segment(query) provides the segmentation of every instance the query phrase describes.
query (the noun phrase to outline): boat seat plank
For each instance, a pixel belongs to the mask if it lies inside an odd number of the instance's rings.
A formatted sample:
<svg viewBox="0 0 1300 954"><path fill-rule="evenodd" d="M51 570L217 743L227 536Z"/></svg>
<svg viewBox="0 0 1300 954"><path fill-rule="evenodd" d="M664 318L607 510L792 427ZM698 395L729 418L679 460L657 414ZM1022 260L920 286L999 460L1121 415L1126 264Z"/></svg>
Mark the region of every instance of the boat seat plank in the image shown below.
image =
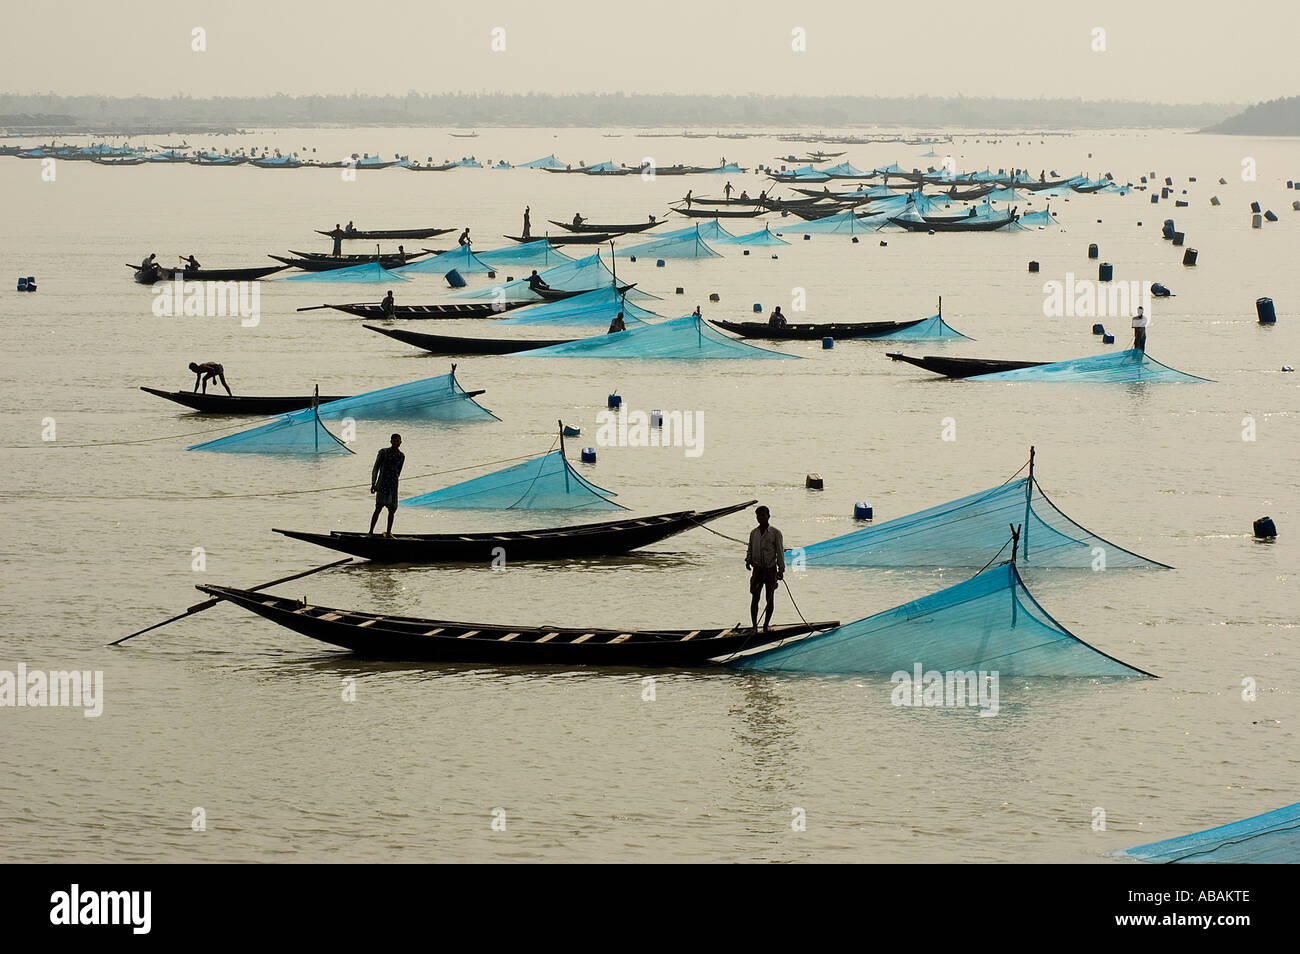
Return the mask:
<svg viewBox="0 0 1300 954"><path fill-rule="evenodd" d="M589 632L571 641L574 644L580 644L585 642L591 639L596 634Z"/></svg>
<svg viewBox="0 0 1300 954"><path fill-rule="evenodd" d="M458 638L462 639L469 638L475 635L481 631L476 629L472 629L464 632Z"/></svg>
<svg viewBox="0 0 1300 954"><path fill-rule="evenodd" d="M548 642L555 638L559 634L556 632L549 632L535 641L538 643L543 643Z"/></svg>
<svg viewBox="0 0 1300 954"><path fill-rule="evenodd" d="M422 635L429 636L433 636L443 632L445 628L443 627L439 627L434 629L433 629L426 632Z"/></svg>
<svg viewBox="0 0 1300 954"><path fill-rule="evenodd" d="M342 618L343 614L336 612L331 612L318 617L321 621L333 621Z"/></svg>

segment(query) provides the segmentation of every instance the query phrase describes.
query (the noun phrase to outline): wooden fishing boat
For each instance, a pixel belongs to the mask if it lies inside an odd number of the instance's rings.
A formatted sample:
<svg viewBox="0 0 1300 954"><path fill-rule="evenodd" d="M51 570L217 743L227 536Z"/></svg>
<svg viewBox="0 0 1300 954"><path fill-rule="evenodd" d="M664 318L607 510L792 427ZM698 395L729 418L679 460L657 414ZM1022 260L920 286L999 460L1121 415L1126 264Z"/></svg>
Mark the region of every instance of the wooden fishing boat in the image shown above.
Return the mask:
<svg viewBox="0 0 1300 954"><path fill-rule="evenodd" d="M455 228L426 228L424 229L389 230L342 230L342 238L346 240L386 240L425 239L455 231ZM333 238L334 232L330 230L314 230L319 234Z"/></svg>
<svg viewBox="0 0 1300 954"><path fill-rule="evenodd" d="M575 559L619 555L649 545L749 507L757 501L749 500L744 503L702 512L693 510L554 528L516 531L422 534L401 534L390 537L359 532L316 533L276 529L276 533L376 562L422 564L462 562L471 563L491 563L503 551L508 561Z"/></svg>
<svg viewBox="0 0 1300 954"><path fill-rule="evenodd" d="M151 273L143 272L138 265L125 264L134 271L134 280L139 284L152 285L159 281L171 281L178 277L188 281L208 281L219 282L242 281L255 281L285 269L288 265L264 266L245 268L217 269L198 269L158 267Z"/></svg>
<svg viewBox="0 0 1300 954"><path fill-rule="evenodd" d="M558 301L580 296L599 289L594 288L588 289L571 290L550 288L531 289L533 293L537 295L545 301ZM617 293L624 294L635 286L635 282L617 285Z"/></svg>
<svg viewBox="0 0 1300 954"><path fill-rule="evenodd" d="M941 375L952 378L963 378L1043 365L1047 362L986 359L939 356L912 357L900 353L886 353L888 357L895 361L902 361Z"/></svg>
<svg viewBox="0 0 1300 954"><path fill-rule="evenodd" d="M328 271L378 262L384 268L396 268L408 263L416 258L423 257L423 253L408 253L404 256L395 255L372 256L354 256L297 258L273 255L267 256L288 266L314 272Z"/></svg>
<svg viewBox="0 0 1300 954"><path fill-rule="evenodd" d="M302 601L234 588L201 585L196 588L217 599L224 600L307 637L352 651L367 658L409 661L479 662L522 665L559 663L568 664L652 666L672 667L702 665L738 652L832 628L839 624L833 621L778 626L756 633L748 626L645 631L615 629L518 626L456 622L350 611L308 604Z"/></svg>
<svg viewBox="0 0 1300 954"><path fill-rule="evenodd" d="M200 413L227 415L278 415L310 407L315 399L322 404L344 399L344 396L321 396L316 399L313 395L295 396L232 396L222 393L204 393L181 391L172 392L141 386L140 390L184 405Z"/></svg>
<svg viewBox="0 0 1300 954"><path fill-rule="evenodd" d="M568 343L578 339L527 339L481 338L437 335L396 329L383 328L367 324L363 327L437 355L499 355L516 353Z"/></svg>
<svg viewBox="0 0 1300 954"><path fill-rule="evenodd" d="M850 323L788 323L783 326L773 326L766 322L738 322L709 319L710 323L719 328L745 338L758 338L774 340L819 340L826 337L841 340L872 338L916 325L928 319Z"/></svg>
<svg viewBox="0 0 1300 954"><path fill-rule="evenodd" d="M1019 219L1017 214L1007 213L1001 216L987 218L963 216L955 218L925 218L922 222L900 216L891 218L890 222L912 232L974 232L991 231L1006 227Z"/></svg>
<svg viewBox="0 0 1300 954"><path fill-rule="evenodd" d="M146 160L142 157L118 157L92 156L90 160L100 165L115 166L132 166L145 164Z"/></svg>
<svg viewBox="0 0 1300 954"><path fill-rule="evenodd" d="M545 240L552 245L579 244L602 244L621 236L616 233L568 233L560 235L535 235L527 236L505 235L504 237L520 243L526 243Z"/></svg>
<svg viewBox="0 0 1300 954"><path fill-rule="evenodd" d="M765 214L768 210L760 205L754 208L745 210L714 207L698 208L673 207L673 211L686 216L696 218L750 218Z"/></svg>
<svg viewBox="0 0 1300 954"><path fill-rule="evenodd" d="M429 252L425 250L413 252L365 253L334 255L322 252L306 252L294 250L289 250L290 255L305 259L321 261L342 262L349 264L364 264L373 262L377 259L391 259L395 261L401 259L408 261L428 256Z"/></svg>
<svg viewBox="0 0 1300 954"><path fill-rule="evenodd" d="M405 168L414 172L444 172L457 168L461 165L456 162L451 162L439 164L422 164L416 163L406 165Z"/></svg>
<svg viewBox="0 0 1300 954"><path fill-rule="evenodd" d="M574 233L597 233L624 234L644 231L662 224L664 220L651 220L646 222L631 224L594 225L586 222L576 225L555 220L548 220L552 224Z"/></svg>
<svg viewBox="0 0 1300 954"><path fill-rule="evenodd" d="M392 318L401 320L418 319L486 319L499 317L507 311L537 303L528 301L477 302L413 305L394 305ZM322 308L329 308L359 317L378 320L386 318L382 305L377 303L346 303L298 308L298 312Z"/></svg>

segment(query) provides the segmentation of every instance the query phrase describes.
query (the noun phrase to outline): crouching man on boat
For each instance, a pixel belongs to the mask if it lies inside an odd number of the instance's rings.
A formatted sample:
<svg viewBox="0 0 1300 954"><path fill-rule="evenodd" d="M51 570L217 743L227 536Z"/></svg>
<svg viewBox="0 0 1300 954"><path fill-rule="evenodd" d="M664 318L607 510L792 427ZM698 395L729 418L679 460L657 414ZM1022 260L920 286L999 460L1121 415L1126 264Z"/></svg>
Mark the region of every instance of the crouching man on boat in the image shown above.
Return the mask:
<svg viewBox="0 0 1300 954"><path fill-rule="evenodd" d="M381 449L378 453L372 471L372 481L371 492L375 494L376 502L370 525L369 532L372 536L381 510L386 507L388 511L386 537L391 537L397 503L398 481L404 462L404 455L399 449L402 441L399 434L393 433L390 439L390 446Z"/></svg>
<svg viewBox="0 0 1300 954"><path fill-rule="evenodd" d="M751 531L745 562L746 569L752 570L750 584L751 598L751 619L756 633L758 628L758 609L760 589L766 589L764 631L770 630L770 624L774 609L774 594L778 581L783 579L785 567L783 537L780 531L769 524L770 512L766 506L759 506L755 512L758 525Z"/></svg>
<svg viewBox="0 0 1300 954"><path fill-rule="evenodd" d="M210 381L218 380L225 389L228 395L234 396L224 376L224 368L220 363L212 362L207 362L200 364L191 362L188 369L196 374L196 382L194 388L194 392L198 393L201 382L203 389L203 393L206 393L206 387Z"/></svg>
<svg viewBox="0 0 1300 954"><path fill-rule="evenodd" d="M527 280L529 289L535 292L542 290L549 290L550 286L541 277L535 268Z"/></svg>
<svg viewBox="0 0 1300 954"><path fill-rule="evenodd" d="M769 326L777 328L782 328L787 325L787 321L781 310L780 306L776 306L774 310L769 317L768 322Z"/></svg>

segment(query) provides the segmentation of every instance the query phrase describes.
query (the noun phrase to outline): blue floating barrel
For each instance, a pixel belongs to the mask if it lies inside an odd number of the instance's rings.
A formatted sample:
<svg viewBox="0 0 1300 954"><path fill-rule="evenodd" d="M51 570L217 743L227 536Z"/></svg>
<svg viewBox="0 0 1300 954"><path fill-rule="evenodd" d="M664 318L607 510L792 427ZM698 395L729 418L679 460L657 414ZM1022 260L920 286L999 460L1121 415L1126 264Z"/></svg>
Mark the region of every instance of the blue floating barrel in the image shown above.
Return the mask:
<svg viewBox="0 0 1300 954"><path fill-rule="evenodd" d="M1150 200L1152 204L1159 204L1159 196L1153 193Z"/></svg>
<svg viewBox="0 0 1300 954"><path fill-rule="evenodd" d="M596 452L594 447L586 447L581 450L581 462L586 463L596 463Z"/></svg>
<svg viewBox="0 0 1300 954"><path fill-rule="evenodd" d="M1101 335L1105 334L1104 324L1098 323L1094 323L1092 327L1092 333L1095 335Z"/></svg>
<svg viewBox="0 0 1300 954"><path fill-rule="evenodd" d="M1182 246L1186 235L1180 231L1176 231L1172 238L1172 244L1175 246Z"/></svg>
<svg viewBox="0 0 1300 954"><path fill-rule="evenodd" d="M1219 185L1226 185L1228 180L1224 179L1226 178L1220 177L1218 181Z"/></svg>
<svg viewBox="0 0 1300 954"><path fill-rule="evenodd" d="M34 276L27 276L27 282L29 290L35 290L36 284Z"/></svg>
<svg viewBox="0 0 1300 954"><path fill-rule="evenodd" d="M495 270L489 270L486 277L490 279L495 279L496 275Z"/></svg>
<svg viewBox="0 0 1300 954"><path fill-rule="evenodd" d="M1292 207L1294 211L1300 211L1300 200L1296 200L1298 201L1293 201Z"/></svg>
<svg viewBox="0 0 1300 954"><path fill-rule="evenodd" d="M834 341L833 337L827 336L822 338L822 346L824 350L829 349L833 349L834 345Z"/></svg>
<svg viewBox="0 0 1300 954"><path fill-rule="evenodd" d="M873 520L873 508L869 503L863 502L858 502L854 504L854 519L861 520Z"/></svg>
<svg viewBox="0 0 1300 954"><path fill-rule="evenodd" d="M1251 203L1251 209L1252 213L1259 213L1262 211L1259 201L1255 201Z"/></svg>
<svg viewBox="0 0 1300 954"><path fill-rule="evenodd" d="M1170 289L1162 283L1152 283L1150 290L1153 297L1168 297L1172 294ZM1190 250L1194 253L1196 250Z"/></svg>
<svg viewBox="0 0 1300 954"><path fill-rule="evenodd" d="M1037 261L1030 261L1028 264L1028 271L1031 273L1038 273L1040 269L1040 263Z"/></svg>
<svg viewBox="0 0 1300 954"><path fill-rule="evenodd" d="M883 240L879 243L880 247L886 247L888 246L888 242Z"/></svg>
<svg viewBox="0 0 1300 954"><path fill-rule="evenodd" d="M1171 239L1175 233L1175 224L1173 219L1166 219L1162 226L1162 236L1166 239Z"/></svg>
<svg viewBox="0 0 1300 954"><path fill-rule="evenodd" d="M1161 187L1161 198L1165 199L1169 197L1169 189L1166 187Z"/></svg>
<svg viewBox="0 0 1300 954"><path fill-rule="evenodd" d="M447 283L453 289L463 288L467 286L467 282L456 269L451 269L444 276Z"/></svg>
<svg viewBox="0 0 1300 954"><path fill-rule="evenodd" d="M1256 304L1258 320L1259 324L1271 324L1276 323L1276 317L1274 304L1272 298L1262 297L1257 300Z"/></svg>
<svg viewBox="0 0 1300 954"><path fill-rule="evenodd" d="M661 410L652 410L650 417L650 426L656 428L663 428L663 415Z"/></svg>
<svg viewBox="0 0 1300 954"><path fill-rule="evenodd" d="M1174 203L1176 208L1186 207L1190 204L1184 200L1178 200Z"/></svg>
<svg viewBox="0 0 1300 954"><path fill-rule="evenodd" d="M748 249L743 249L742 252L742 256L746 256L750 255L750 250Z"/></svg>
<svg viewBox="0 0 1300 954"><path fill-rule="evenodd" d="M1267 221L1274 222L1278 221L1278 217L1273 211L1269 210L1264 213L1264 217Z"/></svg>
<svg viewBox="0 0 1300 954"><path fill-rule="evenodd" d="M1294 181L1292 180L1288 180L1286 186L1288 189L1292 189L1296 186L1294 186Z"/></svg>
<svg viewBox="0 0 1300 954"><path fill-rule="evenodd" d="M1253 229L1258 229L1262 228L1262 216L1259 214L1254 214L1252 217L1251 225Z"/></svg>
<svg viewBox="0 0 1300 954"><path fill-rule="evenodd" d="M1145 183L1148 181L1147 176L1144 175L1140 177L1140 181L1141 183Z"/></svg>
<svg viewBox="0 0 1300 954"><path fill-rule="evenodd" d="M754 313L762 313L762 307L761 303L753 303L752 309Z"/></svg>
<svg viewBox="0 0 1300 954"><path fill-rule="evenodd" d="M608 395L607 406L610 409L617 409L621 407L622 401L622 397L616 392Z"/></svg>
<svg viewBox="0 0 1300 954"><path fill-rule="evenodd" d="M803 240L809 240L811 239L811 235L806 233L803 236Z"/></svg>
<svg viewBox="0 0 1300 954"><path fill-rule="evenodd" d="M852 244L858 244L859 240L858 236L852 236L851 241Z"/></svg>
<svg viewBox="0 0 1300 954"><path fill-rule="evenodd" d="M18 277L17 290L20 291L26 291L28 284L28 279L25 277Z"/></svg>
<svg viewBox="0 0 1300 954"><path fill-rule="evenodd" d="M1099 249L1097 243L1093 243L1088 246L1088 259L1097 259L1099 256Z"/></svg>
<svg viewBox="0 0 1300 954"><path fill-rule="evenodd" d="M1115 336L1111 333L1105 333L1102 337L1103 344L1113 344L1115 341Z"/></svg>
<svg viewBox="0 0 1300 954"><path fill-rule="evenodd" d="M1113 264L1104 262L1099 264L1098 269L1098 280L1102 282L1110 282L1113 278Z"/></svg>
<svg viewBox="0 0 1300 954"><path fill-rule="evenodd" d="M1220 199L1216 196L1212 196L1210 200L1210 204L1216 207L1221 205Z"/></svg>
<svg viewBox="0 0 1300 954"><path fill-rule="evenodd" d="M1275 523L1268 515L1255 520L1253 523L1253 532L1255 537L1262 539L1275 538L1277 534Z"/></svg>
<svg viewBox="0 0 1300 954"><path fill-rule="evenodd" d="M660 268L665 267L665 260L659 258L656 262L656 267Z"/></svg>
<svg viewBox="0 0 1300 954"><path fill-rule="evenodd" d="M1185 266L1196 266L1198 253L1195 248L1186 248L1184 254L1182 264Z"/></svg>
<svg viewBox="0 0 1300 954"><path fill-rule="evenodd" d="M684 287L676 287L675 294L680 295L684 294Z"/></svg>
<svg viewBox="0 0 1300 954"><path fill-rule="evenodd" d="M629 261L632 262L636 262L637 260L636 255L631 255L633 256L629 256Z"/></svg>
<svg viewBox="0 0 1300 954"><path fill-rule="evenodd" d="M566 437L575 437L581 435L581 428L567 425L563 427L563 435Z"/></svg>
<svg viewBox="0 0 1300 954"><path fill-rule="evenodd" d="M707 299L711 302L720 302L720 295L717 293L710 293Z"/></svg>
<svg viewBox="0 0 1300 954"><path fill-rule="evenodd" d="M1173 185L1172 178L1170 177L1166 177L1165 180L1165 185L1167 186L1171 186Z"/></svg>

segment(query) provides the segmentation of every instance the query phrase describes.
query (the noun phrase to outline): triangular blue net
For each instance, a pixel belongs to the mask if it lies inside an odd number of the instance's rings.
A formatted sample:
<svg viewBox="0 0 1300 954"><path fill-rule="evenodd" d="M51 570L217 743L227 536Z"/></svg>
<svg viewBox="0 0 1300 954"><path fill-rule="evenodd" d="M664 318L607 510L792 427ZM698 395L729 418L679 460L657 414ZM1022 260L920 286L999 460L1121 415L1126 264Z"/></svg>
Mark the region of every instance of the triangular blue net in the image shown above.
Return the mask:
<svg viewBox="0 0 1300 954"><path fill-rule="evenodd" d="M888 214L879 216L876 221L871 221L859 216L851 209L825 217L789 226L787 230L794 233L821 234L857 234L876 231L879 226L887 223L889 218Z"/></svg>
<svg viewBox="0 0 1300 954"><path fill-rule="evenodd" d="M717 240L716 244L750 247L759 247L785 245L791 244L773 232L765 225L761 230L742 235L733 236Z"/></svg>
<svg viewBox="0 0 1300 954"><path fill-rule="evenodd" d="M565 168L565 164L560 161L552 154L531 161L519 164L517 168Z"/></svg>
<svg viewBox="0 0 1300 954"><path fill-rule="evenodd" d="M574 471L559 449L541 457L479 477L402 501L402 505L443 509L611 510L626 509L606 498L617 495L587 481Z"/></svg>
<svg viewBox="0 0 1300 954"><path fill-rule="evenodd" d="M1116 853L1151 863L1300 864L1300 802L1273 811L1195 833L1130 848Z"/></svg>
<svg viewBox="0 0 1300 954"><path fill-rule="evenodd" d="M681 237L665 236L626 248L620 249L615 253L620 257L636 257L669 259L712 258L721 257L720 253L710 248L696 230Z"/></svg>
<svg viewBox="0 0 1300 954"><path fill-rule="evenodd" d="M785 359L797 356L759 348L723 335L707 323L692 315L652 325L638 325L614 334L599 335L545 348L522 352L521 357L707 359L735 359L758 358Z"/></svg>
<svg viewBox="0 0 1300 954"><path fill-rule="evenodd" d="M586 291L613 286L614 276L599 254L593 254L584 258L557 265L539 272L539 276L553 289L563 291ZM511 281L458 293L450 297L458 299L489 299L499 297L509 301L537 301L541 298L530 290L526 276ZM627 293L627 297L639 300L648 300L656 297L633 287Z"/></svg>
<svg viewBox="0 0 1300 954"><path fill-rule="evenodd" d="M1018 222L1023 226L1030 227L1045 227L1056 226L1058 223L1056 218L1051 214L1050 210L1045 209L1038 211L1022 214Z"/></svg>
<svg viewBox="0 0 1300 954"><path fill-rule="evenodd" d="M806 566L905 567L980 567L1006 541L1009 524L1022 525L1019 559L1024 566L1079 569L1158 568L1166 567L1099 537L1066 516L1043 493L1034 478L1026 477L971 495L790 551L788 560L802 559Z"/></svg>
<svg viewBox="0 0 1300 954"><path fill-rule="evenodd" d="M733 173L738 174L744 172L744 169L735 163L728 162L716 167L701 170L702 173L714 173L718 174Z"/></svg>
<svg viewBox="0 0 1300 954"><path fill-rule="evenodd" d="M861 178L866 177L870 174L863 170L858 169L852 165L850 161L844 161L834 166L828 167L821 170L822 174L833 177L842 178Z"/></svg>
<svg viewBox="0 0 1300 954"><path fill-rule="evenodd" d="M1119 383L1142 382L1173 383L1198 383L1210 380L1173 369L1151 358L1141 351L1131 349L1123 351L1098 355L1007 371L969 377L969 381L1038 381Z"/></svg>
<svg viewBox="0 0 1300 954"><path fill-rule="evenodd" d="M678 229L669 232L656 234L658 239L689 237L697 235L706 241L717 242L734 237L733 234L723 227L718 219L704 219Z"/></svg>
<svg viewBox="0 0 1300 954"><path fill-rule="evenodd" d="M433 274L444 275L453 269L463 274L481 274L494 270L494 266L480 260L471 250L469 246L459 246L437 255L428 257L391 270L392 273L403 275L422 274Z"/></svg>
<svg viewBox="0 0 1300 954"><path fill-rule="evenodd" d="M501 248L477 252L476 255L479 261L494 268L506 266L548 267L573 261L572 257L566 254L545 239L540 239L535 241L517 244Z"/></svg>
<svg viewBox="0 0 1300 954"><path fill-rule="evenodd" d="M370 262L359 265L317 272L308 272L287 276L284 281L353 283L366 283L377 284L403 282L410 279L391 270L386 269L378 262Z"/></svg>
<svg viewBox="0 0 1300 954"><path fill-rule="evenodd" d="M873 616L732 662L737 668L802 673L857 674L880 673L935 674L946 691L962 691L966 698L957 705L976 704L979 672L996 672L1000 677L1096 677L1149 675L1086 644L1049 615L1029 593L1013 563L1006 563L985 571L968 580ZM914 687L919 698L923 686Z"/></svg>
<svg viewBox="0 0 1300 954"><path fill-rule="evenodd" d="M306 417L282 418L256 428L188 447L187 450L239 453L250 453L317 456L353 453L342 441L326 429L318 417L308 408Z"/></svg>
<svg viewBox="0 0 1300 954"><path fill-rule="evenodd" d="M319 420L382 420L467 421L497 420L496 416L480 405L461 387L452 373L364 393L319 405L315 410L307 408L284 415L265 425L191 447L186 449L272 453L315 453L332 452L322 437L322 432L339 445L344 446L323 428Z"/></svg>
<svg viewBox="0 0 1300 954"><path fill-rule="evenodd" d="M872 337L879 340L906 341L948 340L962 339L974 340L950 327L940 315L935 314L917 324Z"/></svg>
<svg viewBox="0 0 1300 954"><path fill-rule="evenodd" d="M615 287L611 286L566 299L529 306L512 313L513 317L499 320L494 324L505 325L526 325L545 324L586 326L607 328L614 317L621 311L627 326L663 320L661 316L627 300Z"/></svg>

